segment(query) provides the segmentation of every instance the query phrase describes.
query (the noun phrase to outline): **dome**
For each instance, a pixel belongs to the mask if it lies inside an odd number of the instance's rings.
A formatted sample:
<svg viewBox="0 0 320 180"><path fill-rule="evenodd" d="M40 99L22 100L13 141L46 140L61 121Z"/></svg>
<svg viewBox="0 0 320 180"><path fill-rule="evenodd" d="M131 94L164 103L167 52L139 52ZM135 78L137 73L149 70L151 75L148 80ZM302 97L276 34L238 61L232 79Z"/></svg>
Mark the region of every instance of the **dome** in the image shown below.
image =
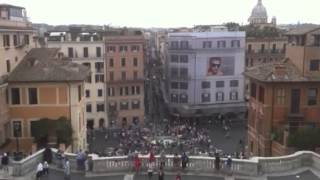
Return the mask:
<svg viewBox="0 0 320 180"><path fill-rule="evenodd" d="M250 22L255 21L257 20L261 22L261 21L263 22L267 22L268 17L267 15L267 11L265 7L263 6L262 1L263 0L258 0L258 4L253 8L251 15L249 19Z"/></svg>

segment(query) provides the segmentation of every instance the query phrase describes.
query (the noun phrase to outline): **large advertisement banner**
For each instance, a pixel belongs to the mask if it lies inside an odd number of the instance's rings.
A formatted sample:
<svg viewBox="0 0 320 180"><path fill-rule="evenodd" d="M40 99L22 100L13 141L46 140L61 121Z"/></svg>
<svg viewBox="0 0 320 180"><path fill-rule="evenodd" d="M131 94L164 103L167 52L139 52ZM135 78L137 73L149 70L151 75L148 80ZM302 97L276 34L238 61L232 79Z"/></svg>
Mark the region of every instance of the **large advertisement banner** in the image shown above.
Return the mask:
<svg viewBox="0 0 320 180"><path fill-rule="evenodd" d="M235 58L233 57L210 57L208 60L207 76L229 76L234 75L235 71Z"/></svg>

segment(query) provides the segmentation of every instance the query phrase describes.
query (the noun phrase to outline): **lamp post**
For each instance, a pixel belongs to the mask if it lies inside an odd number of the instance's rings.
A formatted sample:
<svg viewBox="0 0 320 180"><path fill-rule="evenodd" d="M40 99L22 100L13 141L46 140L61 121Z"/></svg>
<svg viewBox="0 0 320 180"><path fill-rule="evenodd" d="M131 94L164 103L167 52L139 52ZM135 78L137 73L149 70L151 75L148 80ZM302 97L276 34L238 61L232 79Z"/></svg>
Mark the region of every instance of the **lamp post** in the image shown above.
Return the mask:
<svg viewBox="0 0 320 180"><path fill-rule="evenodd" d="M20 135L21 130L21 126L20 126L19 122L14 122L14 136L16 139L16 154L15 158L16 160L20 160L20 156L19 154L20 150L19 145L19 139L18 139Z"/></svg>

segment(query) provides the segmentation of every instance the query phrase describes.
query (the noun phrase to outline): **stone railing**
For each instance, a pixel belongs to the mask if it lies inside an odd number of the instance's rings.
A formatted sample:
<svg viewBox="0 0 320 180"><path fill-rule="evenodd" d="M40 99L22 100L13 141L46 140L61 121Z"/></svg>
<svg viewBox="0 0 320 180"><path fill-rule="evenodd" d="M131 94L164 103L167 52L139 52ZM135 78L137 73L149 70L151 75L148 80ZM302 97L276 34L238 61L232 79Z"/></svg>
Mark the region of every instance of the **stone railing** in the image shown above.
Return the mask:
<svg viewBox="0 0 320 180"><path fill-rule="evenodd" d="M304 167L311 167L320 170L320 155L309 151L301 151L290 155L278 157L255 157L248 160L240 159L233 159L232 167L231 167L233 174L248 176L259 176L265 174L285 172ZM133 161L129 160L127 156L105 157L99 157L93 154L89 157L92 168L90 168L91 173L101 174L114 173L125 174L133 169ZM187 166L187 172L198 174L214 173L214 157L210 157L190 156ZM13 162L13 176L22 176L36 169L36 165L42 160L43 149L29 157L18 162ZM174 170L173 163L173 155L166 155L165 166L165 171L169 171ZM75 171L77 167L76 160L76 154L65 153L65 157L69 158L71 169ZM52 148L53 154L53 165L62 168L62 161L57 158L57 150ZM140 155L141 163L142 161L141 171L146 172L148 157L147 155ZM221 157L222 171L223 173L224 169L223 165L227 159ZM156 156L156 164L159 168L160 161L159 156Z"/></svg>

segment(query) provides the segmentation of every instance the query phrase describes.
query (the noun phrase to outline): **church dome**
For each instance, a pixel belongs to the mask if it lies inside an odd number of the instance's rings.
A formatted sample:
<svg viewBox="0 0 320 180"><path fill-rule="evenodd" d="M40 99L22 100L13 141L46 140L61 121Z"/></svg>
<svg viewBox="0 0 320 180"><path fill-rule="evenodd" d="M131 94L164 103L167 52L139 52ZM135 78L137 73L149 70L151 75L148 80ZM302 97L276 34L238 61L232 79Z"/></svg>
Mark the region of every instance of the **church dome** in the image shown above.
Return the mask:
<svg viewBox="0 0 320 180"><path fill-rule="evenodd" d="M258 3L253 9L250 17L249 20L251 23L266 23L268 18L267 13L267 11L265 7L263 6L262 1L263 0L258 0Z"/></svg>

